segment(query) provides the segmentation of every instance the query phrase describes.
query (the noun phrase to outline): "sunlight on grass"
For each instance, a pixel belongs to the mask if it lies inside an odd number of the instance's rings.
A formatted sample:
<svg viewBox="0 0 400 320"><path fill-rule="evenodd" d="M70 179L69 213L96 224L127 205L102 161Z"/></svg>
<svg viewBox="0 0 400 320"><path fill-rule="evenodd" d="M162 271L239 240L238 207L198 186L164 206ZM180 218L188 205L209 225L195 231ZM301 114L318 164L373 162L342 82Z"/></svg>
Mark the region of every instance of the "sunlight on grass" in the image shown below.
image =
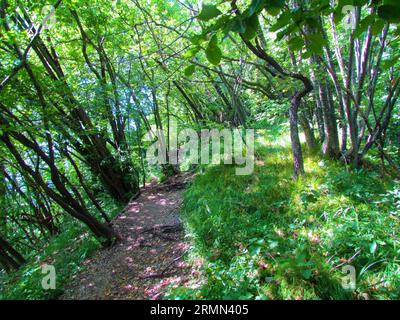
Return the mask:
<svg viewBox="0 0 400 320"><path fill-rule="evenodd" d="M253 175L241 177L235 175L233 166L220 166L208 168L204 174L197 177L191 187L186 191L183 216L188 232L194 243L193 257L201 257L206 259L201 272L205 284L199 289L181 288L172 290L170 297L196 299L203 297L209 299L322 299L399 298L399 240L396 235L399 229L398 219L389 214L394 204L387 200L388 191L394 187L390 181L385 181L373 172L361 170L350 172L342 165L305 154L305 163L307 174L294 182L292 178L290 150L284 139L270 139L272 132L264 132L265 140L257 139L257 153L264 165L256 167ZM341 284L342 274L341 265L353 265L357 273L357 290L345 290ZM372 231L371 222L377 226ZM393 234L388 241L388 232Z"/></svg>

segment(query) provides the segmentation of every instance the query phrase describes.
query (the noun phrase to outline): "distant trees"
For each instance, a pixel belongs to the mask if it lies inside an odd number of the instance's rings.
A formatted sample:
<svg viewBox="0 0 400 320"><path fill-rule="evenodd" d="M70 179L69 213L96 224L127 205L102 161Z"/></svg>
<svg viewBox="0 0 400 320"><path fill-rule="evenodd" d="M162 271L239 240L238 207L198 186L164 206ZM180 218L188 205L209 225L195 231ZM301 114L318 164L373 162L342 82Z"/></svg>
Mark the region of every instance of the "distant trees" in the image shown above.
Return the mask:
<svg viewBox="0 0 400 320"><path fill-rule="evenodd" d="M291 12L284 12L279 16L276 24L281 36L290 35L289 47L298 52L303 59L308 57L311 66L310 70L314 85L315 113L324 155L334 159L340 158L356 167L360 167L362 159L374 145L382 158L397 171L398 169L394 162L384 149L385 139L383 132L387 130L393 110L398 98L398 76L393 68L395 63L390 56L391 49L388 45L388 37L395 38L399 32L391 27L391 23L399 20L398 12L399 4L362 1L354 4L350 18L354 20L354 28L343 28L343 24L338 26L343 18L342 3L335 7L325 3L316 5L308 1L296 1ZM387 97L384 103L375 101L383 95ZM297 27L286 27L282 23L283 18L289 25ZM339 145L338 126L341 134ZM348 148L348 136L351 144ZM384 64L383 56L387 57Z"/></svg>
<svg viewBox="0 0 400 320"><path fill-rule="evenodd" d="M192 41L198 49L203 42L209 41L205 52L210 64L219 64L223 57L217 41L218 34L237 34L252 54L263 63L269 75L276 79L282 78L296 80L303 84L303 90L293 81L290 97L291 105L288 118L290 123L294 169L294 177L304 172L298 130L299 107L302 99L306 98L313 91L314 106L310 112L300 111L300 122L306 134L306 140L312 150L315 146L312 129L316 121L323 154L332 159L341 159L358 167L362 159L372 146L376 147L383 160L398 171L398 167L385 150L385 134L398 98L398 76L393 68L395 61L389 58L384 65L381 60L392 50L387 45L389 35L394 39L399 31L390 29L391 22L399 21L399 5L395 3L359 1L353 3L351 14L355 27L349 31L341 26L339 35L337 23L344 19L343 2L335 6L329 2L291 1L286 5L284 1L253 1L247 6L234 0L229 5L204 5L198 17L202 23L202 34ZM299 73L285 71L289 68L284 61L280 62L279 56L273 56L268 52L277 51L277 43L281 40L278 46L284 45L288 50L292 67L303 71ZM276 42L267 45L265 40L267 31L276 33ZM383 94L388 97L384 103L376 103L375 99ZM350 149L347 142L349 136Z"/></svg>

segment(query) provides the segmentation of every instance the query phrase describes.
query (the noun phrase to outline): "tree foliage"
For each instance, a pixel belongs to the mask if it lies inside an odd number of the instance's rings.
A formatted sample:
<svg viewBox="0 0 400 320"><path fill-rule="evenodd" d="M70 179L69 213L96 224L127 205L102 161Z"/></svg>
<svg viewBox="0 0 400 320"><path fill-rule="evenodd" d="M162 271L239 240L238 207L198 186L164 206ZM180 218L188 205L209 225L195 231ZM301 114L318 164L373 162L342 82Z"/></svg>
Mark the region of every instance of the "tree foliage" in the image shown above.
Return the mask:
<svg viewBox="0 0 400 320"><path fill-rule="evenodd" d="M181 169L172 165L153 166L146 162L146 150L153 141L146 140L146 133L160 130L171 138L171 122L175 120L180 128L267 128L273 123L288 123L294 179L305 174L304 151L317 153L355 171L372 164L384 175L398 178L400 153L399 105L400 83L399 65L400 5L397 0L341 0L337 1L279 0L233 0L204 3L199 7L196 1L129 0L107 1L70 0L38 1L0 0L0 266L9 273L21 266L73 222L82 225L103 245L111 245L119 240L110 222L112 217L106 208L123 205L140 193L140 187L155 175L168 177ZM167 152L175 152L167 142Z"/></svg>

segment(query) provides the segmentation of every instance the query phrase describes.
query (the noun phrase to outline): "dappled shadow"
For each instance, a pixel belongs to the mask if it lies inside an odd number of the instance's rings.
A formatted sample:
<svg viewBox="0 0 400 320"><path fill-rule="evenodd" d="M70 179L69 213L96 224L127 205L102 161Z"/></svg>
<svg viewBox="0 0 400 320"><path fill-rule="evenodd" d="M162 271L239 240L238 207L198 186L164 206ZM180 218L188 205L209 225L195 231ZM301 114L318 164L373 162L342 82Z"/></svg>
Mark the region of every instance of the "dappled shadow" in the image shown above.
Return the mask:
<svg viewBox="0 0 400 320"><path fill-rule="evenodd" d="M380 180L373 171L367 170L348 172L346 167L339 162L323 160L316 155L304 151L306 175L298 180L292 180L292 165L290 147L267 141L258 145L254 173L249 176L235 176L234 165L223 165L209 168L205 174L196 178L185 199L185 217L196 241L196 248L200 255L210 262L206 274L213 280L201 288L201 295L213 299L227 298L231 299L246 298L286 299L290 298L309 299L347 299L358 298L354 292L342 289L340 264L351 263L361 270L368 261L364 261L360 255L352 259L354 247L359 245L359 236L354 230L350 230L355 224L349 219L338 222L342 214L338 209L356 206L360 214L372 200L373 195L377 196L385 191L385 182ZM348 228L343 232L340 247L334 245L340 234L335 228L341 225ZM357 212L350 210L344 214L356 216ZM368 246L365 251L371 250Z"/></svg>
<svg viewBox="0 0 400 320"><path fill-rule="evenodd" d="M191 178L191 174L182 174L160 185L150 185L143 189L140 197L128 204L121 214L112 222L115 229L123 239L113 247L99 251L84 263L86 268L83 272L74 277L73 281L67 287L60 299L158 299L163 296L165 289L168 285L183 285L191 272L191 267L184 262L184 258L191 245L183 240L183 233L178 213L182 200L182 188Z"/></svg>

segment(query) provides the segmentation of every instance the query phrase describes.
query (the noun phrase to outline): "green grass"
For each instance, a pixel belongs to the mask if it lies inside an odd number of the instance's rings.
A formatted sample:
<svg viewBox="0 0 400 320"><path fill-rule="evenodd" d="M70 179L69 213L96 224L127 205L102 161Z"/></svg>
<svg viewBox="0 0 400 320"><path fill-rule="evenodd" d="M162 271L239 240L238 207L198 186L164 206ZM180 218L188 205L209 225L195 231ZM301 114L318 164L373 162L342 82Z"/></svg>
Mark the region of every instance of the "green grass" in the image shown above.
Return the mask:
<svg viewBox="0 0 400 320"><path fill-rule="evenodd" d="M236 176L234 166L225 165L206 168L205 173L197 177L185 194L184 208L182 213L188 235L195 245L190 259L203 260L200 279L194 279L195 283L204 283L199 287L172 289L167 298L210 299L359 299L366 295L372 299L400 299L400 242L398 236L400 228L400 189L391 179L383 179L372 169L351 171L342 164L321 159L318 155L305 155L306 176L296 181L292 179L292 166L288 138L282 134L282 127L276 126L259 137L257 145L258 158L263 161L256 165L254 174L247 176ZM72 276L83 269L83 261L100 246L82 225L67 219L61 234L50 241L37 256L33 253L27 264L19 271L1 280L0 299L56 299L63 291L64 285L69 282ZM356 290L346 290L342 288L342 269L336 267L353 257L352 261L346 264L354 266L357 273ZM57 274L57 289L45 291L41 286L42 277L41 267L43 263L54 264ZM119 208L106 208L113 216L119 212Z"/></svg>
<svg viewBox="0 0 400 320"><path fill-rule="evenodd" d="M79 223L66 216L60 234L52 238L48 243L44 243L44 247L39 253L33 252L27 258L28 262L19 270L11 274L0 279L0 300L23 300L27 299L32 300L36 300L55 299L63 293L65 285L71 281L72 276L83 270L86 267L82 264L93 252L100 248L100 244L82 223ZM42 278L47 275L42 273L42 264L54 265L56 272L56 290L44 290L42 287ZM106 196L102 201L104 205L104 209L113 217L120 212L121 208L114 203Z"/></svg>
<svg viewBox="0 0 400 320"><path fill-rule="evenodd" d="M64 285L70 280L71 276L81 270L83 261L87 258L89 254L100 247L99 243L81 227L74 224L70 224L68 230L63 232L52 240L48 246L38 256L31 260L18 271L10 276L7 280L0 299L56 299L63 291ZM41 281L45 275L42 274L42 264L49 264L54 265L56 272L56 290L44 290L41 285Z"/></svg>
<svg viewBox="0 0 400 320"><path fill-rule="evenodd" d="M182 215L186 225L186 229L194 244L191 258L201 258L204 262L201 269L200 288L178 288L171 291L168 297L179 299L338 299L400 299L400 242L398 236L400 225L400 192L391 179L384 180L373 170L349 170L341 163L331 162L314 155L305 155L306 175L295 182L292 178L292 167L290 153L285 138L275 139L277 134L275 129L269 132L258 142L257 151L264 164L256 166L254 174L247 176L236 176L234 166L224 165L208 168L204 174L198 176L186 192ZM341 264L354 266L356 271L356 290L342 288L343 275Z"/></svg>

